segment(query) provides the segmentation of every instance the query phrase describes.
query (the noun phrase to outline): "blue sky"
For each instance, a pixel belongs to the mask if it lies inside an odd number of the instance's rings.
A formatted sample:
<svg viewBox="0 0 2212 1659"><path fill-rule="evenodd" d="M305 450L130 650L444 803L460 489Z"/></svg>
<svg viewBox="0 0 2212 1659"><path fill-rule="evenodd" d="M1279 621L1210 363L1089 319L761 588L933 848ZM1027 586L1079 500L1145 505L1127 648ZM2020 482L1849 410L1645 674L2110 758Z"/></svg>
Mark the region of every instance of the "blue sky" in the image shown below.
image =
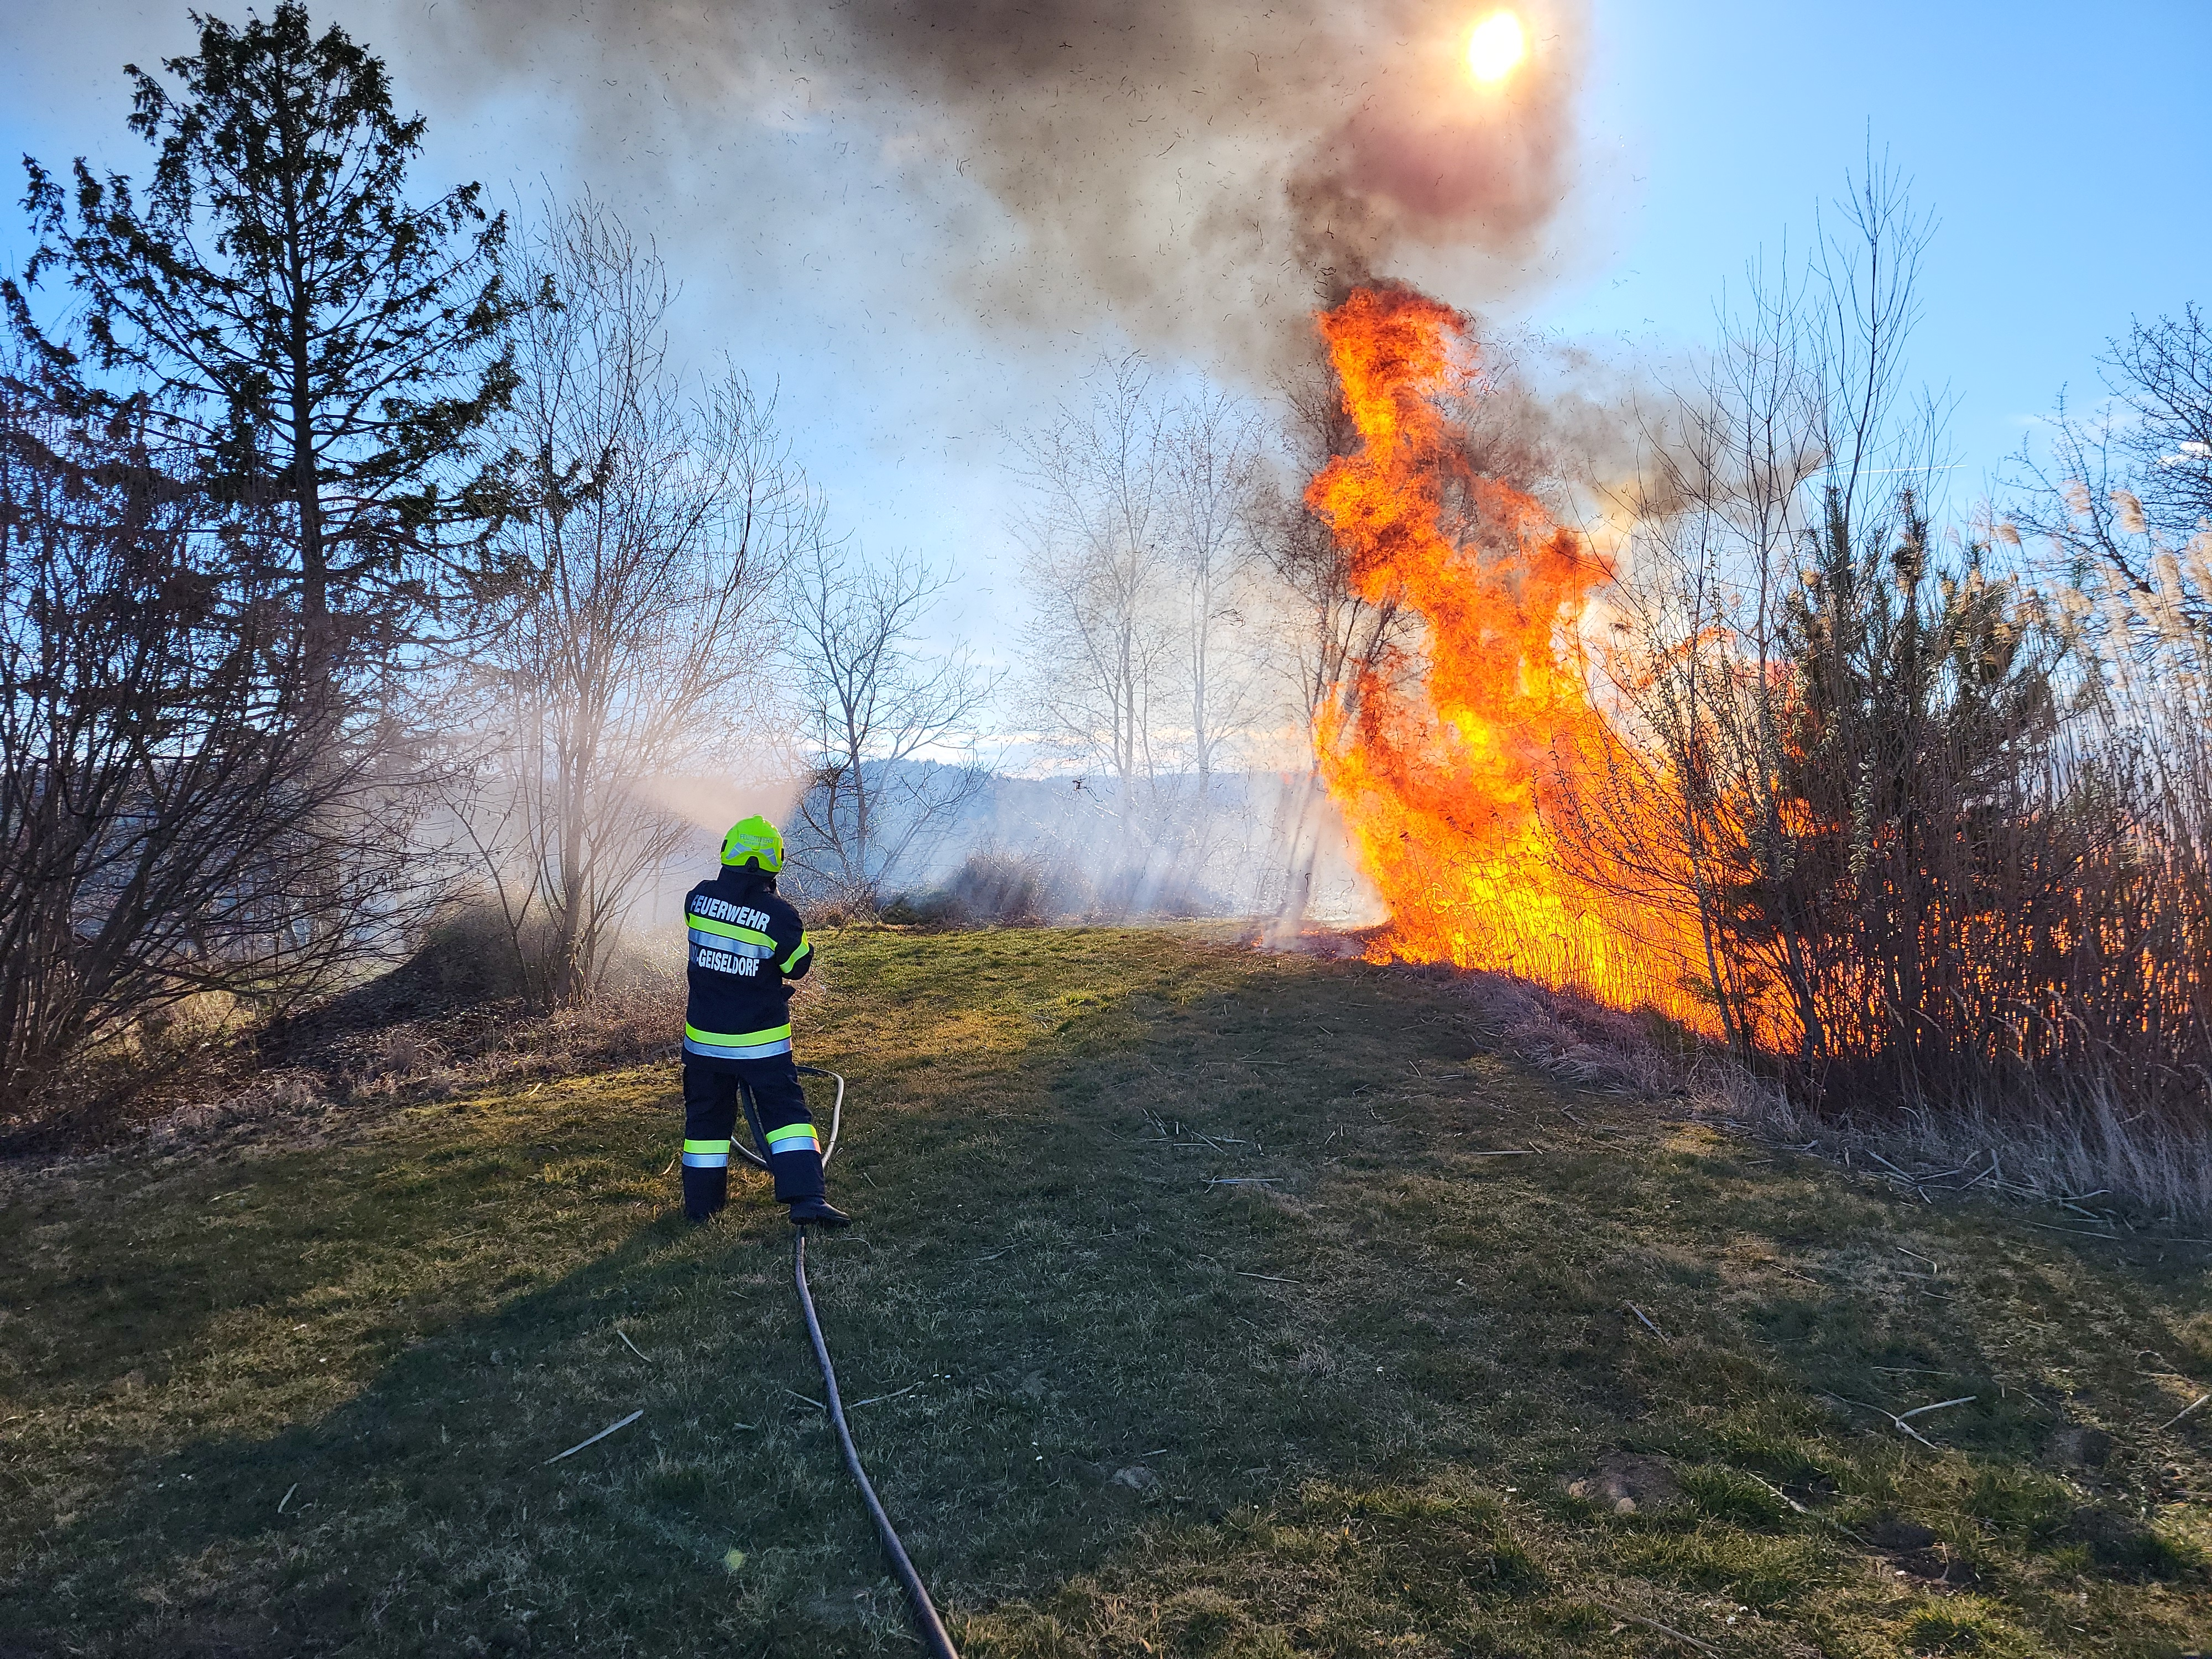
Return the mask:
<svg viewBox="0 0 2212 1659"><path fill-rule="evenodd" d="M1756 252L1801 242L1871 144L1913 179L1916 200L1941 220L1925 267L1917 372L1957 398L1952 435L1968 491L1997 469L2064 386L2093 392L2095 355L2130 319L2212 299L2212 170L2203 161L2204 68L2212 64L2212 3L2152 0L2098 8L1865 0L1850 8L1728 0L1593 0L1574 196L1527 281L1509 296L1446 289L1442 296L1569 337L1607 341L1622 362L1661 359L1711 337L1714 301ZM793 447L830 493L835 516L872 544L908 545L963 566L969 584L939 618L939 630L993 635L1012 607L1007 520L1017 501L1007 435L1132 337L1111 307L1076 294L1041 319L1014 320L925 274L960 237L994 228L993 208L965 179L897 167L864 123L792 108L769 119L678 103L650 63L602 64L557 48L518 49L503 75L483 70L423 0L315 5L391 58L402 97L432 118L424 185L480 177L501 193L591 184L655 234L683 285L683 348L696 364L726 360L779 385ZM12 0L0 25L0 151L58 162L76 153L143 173L143 149L124 131L125 58L146 61L189 44L184 6L119 0ZM25 252L19 214L0 218L0 262Z"/></svg>
<svg viewBox="0 0 2212 1659"><path fill-rule="evenodd" d="M1925 313L1914 352L1921 375L1958 396L1953 439L1969 472L1997 464L2065 384L2089 392L2102 341L2143 317L2212 299L2212 170L2203 159L2205 70L2212 64L2212 3L2179 0L2086 8L2045 3L1911 3L1879 0L1838 8L1717 0L1656 6L1601 3L1589 106L1611 124L1639 197L1591 276L1539 307L1545 321L1569 331L1703 337L1719 283L1738 277L1747 254L1809 232L1815 203L1832 197L1872 142L1913 179L1916 201L1941 222L1923 270Z"/></svg>

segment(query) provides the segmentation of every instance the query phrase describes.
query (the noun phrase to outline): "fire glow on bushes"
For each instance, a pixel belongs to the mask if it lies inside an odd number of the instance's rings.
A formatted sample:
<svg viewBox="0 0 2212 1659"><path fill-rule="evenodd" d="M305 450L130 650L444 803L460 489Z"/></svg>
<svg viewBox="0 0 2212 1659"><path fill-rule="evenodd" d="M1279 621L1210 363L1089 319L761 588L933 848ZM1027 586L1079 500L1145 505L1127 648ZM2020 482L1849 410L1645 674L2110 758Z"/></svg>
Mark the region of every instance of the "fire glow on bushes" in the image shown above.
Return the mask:
<svg viewBox="0 0 2212 1659"><path fill-rule="evenodd" d="M1305 498L1347 556L1353 588L1370 603L1396 602L1426 624L1418 653L1390 652L1340 695L1322 736L1322 770L1392 915L1370 956L1508 971L1628 1008L1650 1005L1702 1031L1718 1032L1712 1008L1690 989L1697 935L1691 919L1634 900L1632 884L1591 873L1591 838L1577 835L1571 857L1559 830L1601 793L1617 803L1623 752L1590 696L1579 623L1613 570L1528 493L1476 471L1455 439L1445 399L1480 394L1474 347L1458 313L1410 289L1363 287L1319 319L1347 411L1364 443L1358 453L1334 458L1310 483Z"/></svg>

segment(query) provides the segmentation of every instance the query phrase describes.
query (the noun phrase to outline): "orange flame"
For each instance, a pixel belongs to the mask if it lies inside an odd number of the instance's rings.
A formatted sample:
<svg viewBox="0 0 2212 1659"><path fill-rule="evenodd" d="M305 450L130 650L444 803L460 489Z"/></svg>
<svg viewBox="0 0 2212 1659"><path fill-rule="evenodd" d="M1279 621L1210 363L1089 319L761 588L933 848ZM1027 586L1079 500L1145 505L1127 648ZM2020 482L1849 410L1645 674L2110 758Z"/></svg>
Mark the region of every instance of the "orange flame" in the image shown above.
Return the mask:
<svg viewBox="0 0 2212 1659"><path fill-rule="evenodd" d="M1698 958L1694 921L1632 896L1632 884L1592 875L1586 837L1569 859L1561 830L1617 772L1624 751L1591 696L1579 626L1593 596L1613 579L1612 568L1528 493L1475 471L1458 442L1443 400L1480 392L1465 319L1446 306L1407 289L1359 289L1319 321L1362 451L1334 459L1311 480L1304 497L1347 556L1353 590L1366 600L1412 611L1427 625L1422 655L1391 649L1339 691L1322 733L1322 772L1392 914L1369 955L1508 971L1625 1007L1653 1006L1697 1030L1717 1034L1719 1022L1690 970Z"/></svg>

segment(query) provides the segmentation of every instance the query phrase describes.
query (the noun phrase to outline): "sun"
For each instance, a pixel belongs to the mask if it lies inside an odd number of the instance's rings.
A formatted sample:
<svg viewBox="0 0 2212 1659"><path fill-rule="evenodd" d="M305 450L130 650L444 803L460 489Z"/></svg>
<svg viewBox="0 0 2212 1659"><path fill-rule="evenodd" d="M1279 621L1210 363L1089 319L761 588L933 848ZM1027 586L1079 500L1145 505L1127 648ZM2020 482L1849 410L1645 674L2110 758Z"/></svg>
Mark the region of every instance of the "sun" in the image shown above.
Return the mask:
<svg viewBox="0 0 2212 1659"><path fill-rule="evenodd" d="M1477 81L1493 83L1503 79L1522 62L1527 53L1527 38L1520 20L1513 12L1501 9L1485 17L1473 30L1467 50L1468 68Z"/></svg>

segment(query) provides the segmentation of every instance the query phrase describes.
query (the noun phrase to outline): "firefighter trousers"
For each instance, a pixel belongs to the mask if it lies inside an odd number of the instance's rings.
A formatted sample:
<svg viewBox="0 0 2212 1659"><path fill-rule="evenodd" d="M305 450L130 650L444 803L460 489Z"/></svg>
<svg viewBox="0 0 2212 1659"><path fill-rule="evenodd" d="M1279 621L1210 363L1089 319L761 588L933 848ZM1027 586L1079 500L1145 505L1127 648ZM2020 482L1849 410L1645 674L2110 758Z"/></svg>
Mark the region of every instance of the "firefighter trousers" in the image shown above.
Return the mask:
<svg viewBox="0 0 2212 1659"><path fill-rule="evenodd" d="M757 1115L760 1137L765 1141L776 1201L787 1203L825 1195L821 1152L793 1060L787 1054L758 1060L726 1061L727 1070L686 1062L683 1069L685 1121L682 1174L685 1212L693 1220L703 1219L726 1206L732 1137L738 1130L740 1082L750 1090Z"/></svg>

